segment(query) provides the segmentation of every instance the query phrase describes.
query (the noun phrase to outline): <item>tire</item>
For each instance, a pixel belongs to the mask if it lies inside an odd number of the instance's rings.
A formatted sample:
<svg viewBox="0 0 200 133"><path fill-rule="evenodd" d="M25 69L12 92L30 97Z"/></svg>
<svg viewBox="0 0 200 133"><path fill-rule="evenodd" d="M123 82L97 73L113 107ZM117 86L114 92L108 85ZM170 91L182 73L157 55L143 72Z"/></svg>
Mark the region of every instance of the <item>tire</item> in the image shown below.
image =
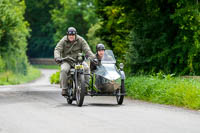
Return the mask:
<svg viewBox="0 0 200 133"><path fill-rule="evenodd" d="M72 96L67 96L66 99L68 104L72 104L73 100L73 91L71 95ZM73 90L74 84L74 83L73 79L68 79L70 80L68 85L69 87L69 89Z"/></svg>
<svg viewBox="0 0 200 133"><path fill-rule="evenodd" d="M122 105L124 99L124 95L119 95L121 96L116 96L117 101L118 105ZM124 80L121 80L121 87L120 91L119 89L117 93L121 94L122 92L124 94L125 93L125 89Z"/></svg>
<svg viewBox="0 0 200 133"><path fill-rule="evenodd" d="M84 74L81 74L77 75L77 77L78 80L76 80L76 101L78 106L81 107L83 103L85 95L86 88L85 87L85 81Z"/></svg>
<svg viewBox="0 0 200 133"><path fill-rule="evenodd" d="M72 104L73 100L69 98L67 98L67 102L68 104Z"/></svg>

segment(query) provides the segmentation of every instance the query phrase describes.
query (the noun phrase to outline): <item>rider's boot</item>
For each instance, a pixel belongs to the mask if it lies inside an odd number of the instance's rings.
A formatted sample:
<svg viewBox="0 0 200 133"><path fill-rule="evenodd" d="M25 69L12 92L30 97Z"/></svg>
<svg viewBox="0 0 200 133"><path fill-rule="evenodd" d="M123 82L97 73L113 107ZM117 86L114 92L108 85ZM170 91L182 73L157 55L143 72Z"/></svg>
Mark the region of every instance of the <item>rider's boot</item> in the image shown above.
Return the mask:
<svg viewBox="0 0 200 133"><path fill-rule="evenodd" d="M62 94L61 92L62 96L68 96L68 90L66 89L62 89Z"/></svg>

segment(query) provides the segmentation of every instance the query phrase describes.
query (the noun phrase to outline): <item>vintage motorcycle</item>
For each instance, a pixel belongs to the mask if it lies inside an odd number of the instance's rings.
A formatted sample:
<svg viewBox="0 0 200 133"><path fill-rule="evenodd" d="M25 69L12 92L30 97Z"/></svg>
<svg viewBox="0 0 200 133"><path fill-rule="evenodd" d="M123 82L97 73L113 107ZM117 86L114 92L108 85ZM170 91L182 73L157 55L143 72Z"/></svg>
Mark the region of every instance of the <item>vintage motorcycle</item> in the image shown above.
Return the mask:
<svg viewBox="0 0 200 133"><path fill-rule="evenodd" d="M116 60L112 51L113 50L105 50L103 58L101 62L101 65L97 66L96 70L90 73L86 73L84 72L83 61L85 60L84 56L80 53L77 58L76 60L72 58L69 57L63 58L63 61L66 60L74 63L74 67L70 68L70 73L68 77L68 81L67 82L69 87L68 92L69 95L67 96L66 97L68 104L72 104L72 103L75 99L78 106L82 106L84 99L85 96L116 96L117 102L120 106L122 104L124 99L125 93L125 82L124 84L125 78L125 74L123 70L124 65L120 62L119 69L116 66ZM90 76L90 80L89 85L85 80L85 75L89 75ZM86 84L88 84L87 87L86 89Z"/></svg>
<svg viewBox="0 0 200 133"><path fill-rule="evenodd" d="M69 95L64 97L67 99L68 104L72 104L73 100L76 100L76 102L78 106L82 106L83 103L86 90L85 85L84 68L83 64L84 58L83 54L79 53L77 59L74 59L70 57L66 57L61 60L63 61L67 61L71 63L72 64L72 68L70 69L70 73L68 75L68 81L66 81L68 85L68 93Z"/></svg>

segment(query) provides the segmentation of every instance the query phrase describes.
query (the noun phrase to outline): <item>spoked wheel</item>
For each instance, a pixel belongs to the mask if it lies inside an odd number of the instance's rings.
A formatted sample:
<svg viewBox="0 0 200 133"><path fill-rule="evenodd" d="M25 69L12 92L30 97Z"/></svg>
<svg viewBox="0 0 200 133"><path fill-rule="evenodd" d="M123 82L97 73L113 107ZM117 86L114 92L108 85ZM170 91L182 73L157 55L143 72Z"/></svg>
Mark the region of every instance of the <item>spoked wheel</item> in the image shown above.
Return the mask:
<svg viewBox="0 0 200 133"><path fill-rule="evenodd" d="M69 96L66 97L67 101L68 104L72 104L74 95L73 91L74 93L74 89L75 85L73 79L69 79L68 84L69 88L68 92Z"/></svg>
<svg viewBox="0 0 200 133"><path fill-rule="evenodd" d="M76 84L77 82L76 87L76 101L78 106L81 107L83 103L86 89L85 86L85 81L84 74L80 74L78 80L76 80Z"/></svg>
<svg viewBox="0 0 200 133"><path fill-rule="evenodd" d="M117 102L120 106L122 104L124 99L125 89L124 80L121 80L121 87L118 91L117 89L117 93L116 100L117 98Z"/></svg>

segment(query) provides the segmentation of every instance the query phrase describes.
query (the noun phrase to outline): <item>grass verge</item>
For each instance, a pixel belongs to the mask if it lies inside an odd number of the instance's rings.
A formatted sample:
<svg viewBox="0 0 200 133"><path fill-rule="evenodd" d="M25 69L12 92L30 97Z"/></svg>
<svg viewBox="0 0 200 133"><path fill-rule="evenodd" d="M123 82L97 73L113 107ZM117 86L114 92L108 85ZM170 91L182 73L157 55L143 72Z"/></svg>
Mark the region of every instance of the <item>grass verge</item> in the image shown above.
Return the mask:
<svg viewBox="0 0 200 133"><path fill-rule="evenodd" d="M41 72L39 70L31 66L28 69L28 74L26 75L19 74L15 74L9 71L7 72L0 73L0 85L9 85L20 84L29 82L38 78L39 76L40 78Z"/></svg>
<svg viewBox="0 0 200 133"><path fill-rule="evenodd" d="M172 77L170 75L166 76L162 76L164 77L156 76L139 76L131 77L126 80L126 83L127 95L134 99L136 99L148 101L155 103L171 105L188 108L191 109L199 110L200 108L200 83L198 80L192 79L187 79L179 77Z"/></svg>

